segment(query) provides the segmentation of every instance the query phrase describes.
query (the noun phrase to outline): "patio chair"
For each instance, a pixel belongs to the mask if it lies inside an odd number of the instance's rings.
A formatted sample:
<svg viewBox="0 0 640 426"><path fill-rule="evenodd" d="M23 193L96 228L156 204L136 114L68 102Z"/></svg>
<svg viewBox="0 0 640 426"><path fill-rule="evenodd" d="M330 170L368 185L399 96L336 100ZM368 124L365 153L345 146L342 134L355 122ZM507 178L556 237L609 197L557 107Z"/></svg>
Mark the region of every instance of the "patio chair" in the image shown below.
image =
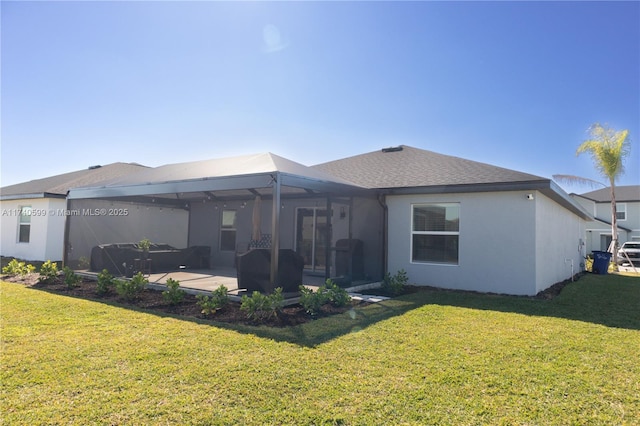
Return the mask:
<svg viewBox="0 0 640 426"><path fill-rule="evenodd" d="M271 251L268 249L253 249L237 256L237 269L238 287L249 292L258 291L264 293L270 293L277 287L282 287L283 292L297 292L299 287L302 283L302 277L304 265L304 259L294 251L289 249L280 249L279 253L278 270L278 274L275 284L272 284L270 279L271 267Z"/></svg>

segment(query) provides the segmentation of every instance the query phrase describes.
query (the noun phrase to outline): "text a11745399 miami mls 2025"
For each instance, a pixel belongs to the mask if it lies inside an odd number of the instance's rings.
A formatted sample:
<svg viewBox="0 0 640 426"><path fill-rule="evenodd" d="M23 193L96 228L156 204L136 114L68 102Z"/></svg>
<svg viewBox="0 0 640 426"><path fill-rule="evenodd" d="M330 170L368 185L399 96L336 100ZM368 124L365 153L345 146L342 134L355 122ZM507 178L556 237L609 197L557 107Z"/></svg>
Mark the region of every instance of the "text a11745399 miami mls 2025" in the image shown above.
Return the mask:
<svg viewBox="0 0 640 426"><path fill-rule="evenodd" d="M53 216L128 216L130 210L126 208L94 208L72 209L64 209L60 208L56 209L19 208L18 208L12 209L2 209L1 216L28 216L32 217Z"/></svg>

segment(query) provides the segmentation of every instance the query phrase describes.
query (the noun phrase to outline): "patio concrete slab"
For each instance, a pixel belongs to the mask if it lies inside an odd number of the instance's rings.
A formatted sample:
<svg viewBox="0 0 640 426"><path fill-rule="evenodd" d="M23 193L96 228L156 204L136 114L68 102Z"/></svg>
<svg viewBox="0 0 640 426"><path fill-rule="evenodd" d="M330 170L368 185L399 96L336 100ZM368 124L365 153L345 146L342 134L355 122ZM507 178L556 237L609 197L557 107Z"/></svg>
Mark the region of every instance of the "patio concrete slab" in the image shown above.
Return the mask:
<svg viewBox="0 0 640 426"><path fill-rule="evenodd" d="M389 297L383 296L371 295L356 293L349 293L349 294L353 300L363 301L365 302L372 303L376 303L381 302L385 300L389 300L391 298Z"/></svg>
<svg viewBox="0 0 640 426"><path fill-rule="evenodd" d="M188 289L204 291L212 291L223 285L227 288L230 293L237 293L241 290L238 286L237 274L235 268L216 267L215 269L192 270L171 271L167 272L150 274L148 277L149 282L153 284L165 284L169 278L179 281L181 287ZM302 277L304 286L318 287L324 283L324 278L306 274Z"/></svg>
<svg viewBox="0 0 640 426"><path fill-rule="evenodd" d="M232 268L221 268L210 270L184 270L150 274L148 278L150 283L161 284L165 284L169 278L179 281L181 287L205 291L212 291L223 285L229 290L238 290L238 284L235 270Z"/></svg>

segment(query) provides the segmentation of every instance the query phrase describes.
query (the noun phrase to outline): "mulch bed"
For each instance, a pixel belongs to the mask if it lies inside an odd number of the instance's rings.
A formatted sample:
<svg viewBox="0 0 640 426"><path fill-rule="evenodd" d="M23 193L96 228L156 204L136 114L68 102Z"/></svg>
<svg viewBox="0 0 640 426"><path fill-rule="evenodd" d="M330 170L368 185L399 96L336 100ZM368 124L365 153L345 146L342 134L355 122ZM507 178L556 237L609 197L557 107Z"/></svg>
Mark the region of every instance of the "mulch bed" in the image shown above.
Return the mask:
<svg viewBox="0 0 640 426"><path fill-rule="evenodd" d="M366 302L354 301L343 307L335 307L329 304L322 306L321 311L314 317L310 317L299 304L283 307L276 316L259 322L249 320L245 312L240 310L240 303L230 301L221 309L214 314L207 316L203 314L195 296L191 294L185 294L183 301L178 304L173 305L163 299L162 292L158 290L146 289L135 300L127 300L119 296L112 288L107 294L98 295L96 281L86 280L81 281L78 286L70 289L66 286L61 278L52 283L38 283L39 273L33 273L25 276L14 276L4 275L0 276L1 280L22 284L26 286L63 295L92 300L114 303L124 306L129 306L150 311L229 323L253 325L265 325L275 327L282 327L293 326L311 321L316 318L343 313L355 306L364 306L370 304Z"/></svg>
<svg viewBox="0 0 640 426"><path fill-rule="evenodd" d="M118 295L114 290L102 295L97 294L96 281L84 280L76 287L68 289L61 277L53 283L39 283L39 273L34 273L24 276L18 276L0 275L1 280L18 283L26 286L68 296L114 303L125 306L131 306L150 311L171 314L200 319L214 320L220 322L253 325L265 325L275 327L295 326L322 317L343 313L355 306L366 306L369 302L353 301L345 307L335 307L329 304L324 305L316 317L310 317L299 304L284 307L279 311L278 315L258 323L247 318L246 313L240 310L240 303L230 301L229 303L212 315L207 316L203 314L195 296L190 294L185 294L183 301L178 304L173 305L163 299L162 292L158 290L146 289L134 300L127 300ZM556 284L533 296L528 297L539 299L551 299L558 295L571 280L567 280ZM409 285L404 287L402 294L409 294L424 290L439 291L457 291L431 287L420 287ZM373 295L391 296L382 289L371 289L363 292ZM578 279L582 274L578 274L573 279ZM476 293L467 291L457 290L466 293Z"/></svg>

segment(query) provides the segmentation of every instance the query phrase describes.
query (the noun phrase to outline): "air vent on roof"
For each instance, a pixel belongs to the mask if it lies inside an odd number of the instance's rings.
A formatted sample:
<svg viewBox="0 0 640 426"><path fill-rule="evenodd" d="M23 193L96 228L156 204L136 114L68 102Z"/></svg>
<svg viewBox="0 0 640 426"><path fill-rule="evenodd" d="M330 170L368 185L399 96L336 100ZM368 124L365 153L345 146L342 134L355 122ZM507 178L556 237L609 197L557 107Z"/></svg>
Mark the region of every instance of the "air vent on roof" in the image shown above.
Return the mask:
<svg viewBox="0 0 640 426"><path fill-rule="evenodd" d="M89 170L92 170L97 169L103 167L100 165L96 165L88 167Z"/></svg>
<svg viewBox="0 0 640 426"><path fill-rule="evenodd" d="M383 148L382 151L384 153L395 152L402 151L403 149L403 147L401 146L396 146L398 147L393 147Z"/></svg>

